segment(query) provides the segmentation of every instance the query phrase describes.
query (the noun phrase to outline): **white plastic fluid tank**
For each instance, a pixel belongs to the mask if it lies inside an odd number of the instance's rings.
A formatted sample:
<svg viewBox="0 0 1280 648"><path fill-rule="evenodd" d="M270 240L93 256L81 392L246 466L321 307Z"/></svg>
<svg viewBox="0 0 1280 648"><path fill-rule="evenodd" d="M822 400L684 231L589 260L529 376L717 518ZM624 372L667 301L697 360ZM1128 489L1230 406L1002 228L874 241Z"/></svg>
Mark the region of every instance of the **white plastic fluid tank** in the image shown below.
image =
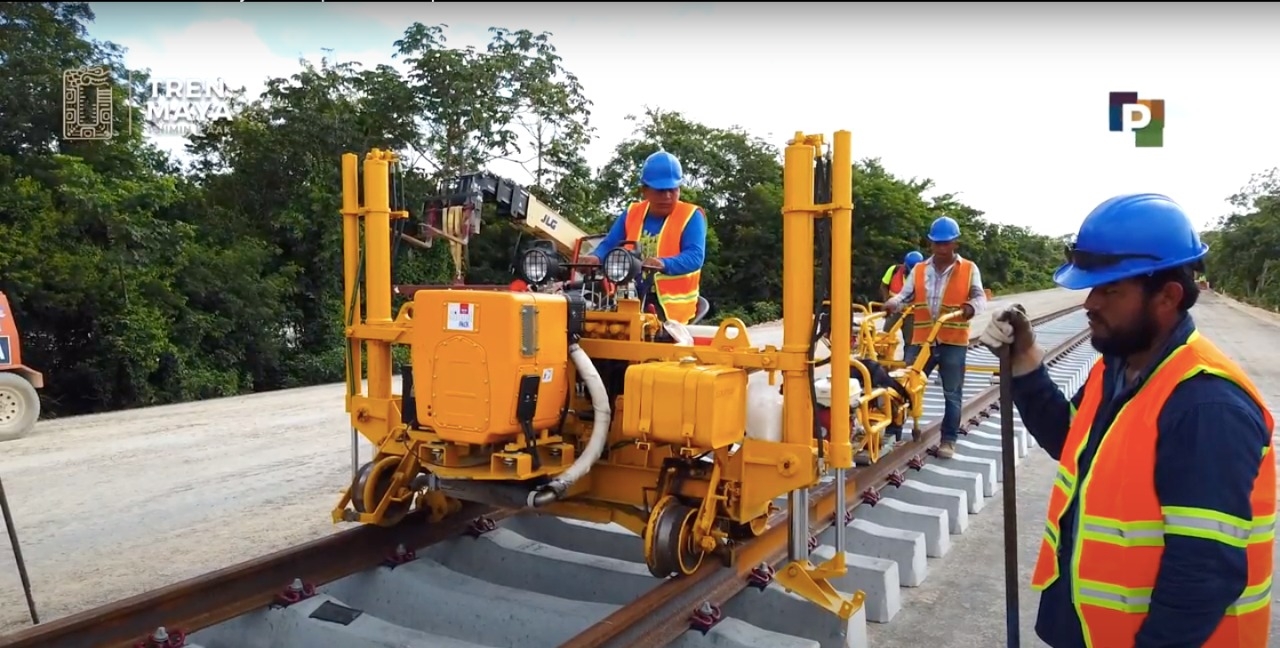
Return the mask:
<svg viewBox="0 0 1280 648"><path fill-rule="evenodd" d="M746 432L747 438L764 441L779 442L782 438L782 408L783 398L780 392L782 380L781 372L776 374L777 378L776 384L770 386L768 373L762 371L753 373L749 376L747 393Z"/></svg>

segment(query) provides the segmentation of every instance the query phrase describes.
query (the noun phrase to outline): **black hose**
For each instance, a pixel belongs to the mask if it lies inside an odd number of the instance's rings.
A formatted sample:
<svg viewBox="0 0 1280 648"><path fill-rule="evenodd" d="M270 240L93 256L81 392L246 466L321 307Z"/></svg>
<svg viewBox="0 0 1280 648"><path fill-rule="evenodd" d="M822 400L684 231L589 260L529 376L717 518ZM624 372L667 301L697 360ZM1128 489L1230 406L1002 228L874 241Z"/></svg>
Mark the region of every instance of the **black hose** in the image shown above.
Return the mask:
<svg viewBox="0 0 1280 648"><path fill-rule="evenodd" d="M815 224L815 255L817 272L813 308L813 327L807 357L807 373L813 418L813 436L818 440L817 455L820 460L826 455L822 441L829 435L824 434L819 416L815 376L815 365L816 349L824 334L830 335L829 311L831 263L830 218L820 218ZM824 156L815 163L814 204L825 204L831 202L832 182L831 160L829 156Z"/></svg>
<svg viewBox="0 0 1280 648"><path fill-rule="evenodd" d="M397 281L398 270L400 266L399 254L402 244L402 236L408 224L408 218L396 220L392 225L390 234L391 238L390 275L394 296L394 287ZM403 168L397 160L394 173L390 174L389 183L389 193L392 211L407 211L408 209L404 196Z"/></svg>

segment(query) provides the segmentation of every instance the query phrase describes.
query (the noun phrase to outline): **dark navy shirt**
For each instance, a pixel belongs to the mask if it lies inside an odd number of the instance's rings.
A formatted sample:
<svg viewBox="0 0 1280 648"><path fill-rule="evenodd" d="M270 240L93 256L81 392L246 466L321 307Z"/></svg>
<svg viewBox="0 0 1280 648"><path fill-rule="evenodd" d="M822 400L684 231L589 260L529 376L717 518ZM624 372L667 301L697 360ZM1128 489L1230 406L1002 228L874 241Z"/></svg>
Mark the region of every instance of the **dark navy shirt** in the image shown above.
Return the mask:
<svg viewBox="0 0 1280 648"><path fill-rule="evenodd" d="M1161 410L1157 422L1159 436L1156 447L1155 486L1161 505L1211 509L1247 520L1252 519L1251 495L1262 451L1270 442L1262 409L1242 388L1219 376L1201 374L1179 383ZM1137 636L1134 648L1200 648L1216 629L1228 608L1242 593L1247 583L1246 550L1207 539L1168 534L1147 618ZM1013 380L1014 402L1028 431L1054 459L1060 459L1070 423L1070 406L1078 407L1083 396L1083 385L1069 402L1043 367ZM1080 622L1074 607L1069 577L1075 537L1079 489L1060 520L1059 578L1041 594L1035 633L1053 648L1086 648ZM1188 313L1175 330L1161 353L1133 384L1125 384L1123 359L1108 357L1102 393L1111 397L1100 405L1087 442L1080 456L1078 484L1087 476L1102 436L1123 407L1150 375L1150 370L1190 337L1196 326Z"/></svg>

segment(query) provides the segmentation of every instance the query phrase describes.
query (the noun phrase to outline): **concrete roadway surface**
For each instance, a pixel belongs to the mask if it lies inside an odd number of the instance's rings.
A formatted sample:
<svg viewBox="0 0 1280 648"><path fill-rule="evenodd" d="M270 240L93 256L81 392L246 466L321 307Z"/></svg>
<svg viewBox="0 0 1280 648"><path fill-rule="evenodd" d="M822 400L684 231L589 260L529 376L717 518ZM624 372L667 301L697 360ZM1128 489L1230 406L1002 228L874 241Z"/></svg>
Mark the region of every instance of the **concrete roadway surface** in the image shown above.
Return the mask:
<svg viewBox="0 0 1280 648"><path fill-rule="evenodd" d="M869 644L875 648L911 648L922 645L959 648L1004 646L1006 634L1003 547L1003 502L999 490L979 515L971 516L969 530L944 558L927 560L944 564L930 567L931 577L917 588L903 588L901 612L888 625L868 624ZM1280 324L1280 316L1212 293L1204 293L1191 312L1202 332L1242 366L1258 386L1273 415L1280 419ZM1033 632L1039 597L1028 585L1042 533L1049 492L1057 465L1041 448L1035 448L1017 466L1020 589L1019 593L1021 640L1023 646L1045 646ZM1280 614L1273 614L1272 637L1280 637Z"/></svg>
<svg viewBox="0 0 1280 648"><path fill-rule="evenodd" d="M350 432L343 406L344 385L335 384L40 422L31 436L0 444L0 473L13 510L39 613L45 622L346 529L331 523L330 512L350 478ZM0 534L0 633L9 633L29 624L7 537ZM1084 295L1055 289L994 299L993 308L1017 300L1035 316L1080 303ZM781 344L781 326L773 322L753 329L753 343ZM982 314L974 323L975 336L988 321ZM371 446L362 442L362 461L371 456ZM989 524L999 516L985 514L979 518ZM910 628L911 621L890 625Z"/></svg>

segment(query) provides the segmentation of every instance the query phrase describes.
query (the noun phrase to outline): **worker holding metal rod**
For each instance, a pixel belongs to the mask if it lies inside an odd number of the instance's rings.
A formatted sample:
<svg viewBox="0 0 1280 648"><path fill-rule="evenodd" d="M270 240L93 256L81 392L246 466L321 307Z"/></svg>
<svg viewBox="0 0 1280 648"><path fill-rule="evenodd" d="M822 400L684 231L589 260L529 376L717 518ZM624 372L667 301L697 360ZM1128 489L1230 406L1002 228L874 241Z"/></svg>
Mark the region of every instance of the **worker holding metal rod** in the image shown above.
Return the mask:
<svg viewBox="0 0 1280 648"><path fill-rule="evenodd" d="M1094 348L1102 354L1079 391L1069 400L1050 379L1026 313L1017 305L995 313L980 340L989 347L1010 346L1013 399L1027 430L1060 465L1050 494L1044 535L1031 581L1041 594L1035 633L1052 648L1266 648L1270 626L1277 469L1271 443L1274 421L1252 381L1241 368L1198 331L1189 311L1200 293L1195 278L1208 251L1183 209L1167 197L1155 194L1121 195L1101 203L1085 219L1054 282L1070 290L1091 289L1085 303Z"/></svg>

